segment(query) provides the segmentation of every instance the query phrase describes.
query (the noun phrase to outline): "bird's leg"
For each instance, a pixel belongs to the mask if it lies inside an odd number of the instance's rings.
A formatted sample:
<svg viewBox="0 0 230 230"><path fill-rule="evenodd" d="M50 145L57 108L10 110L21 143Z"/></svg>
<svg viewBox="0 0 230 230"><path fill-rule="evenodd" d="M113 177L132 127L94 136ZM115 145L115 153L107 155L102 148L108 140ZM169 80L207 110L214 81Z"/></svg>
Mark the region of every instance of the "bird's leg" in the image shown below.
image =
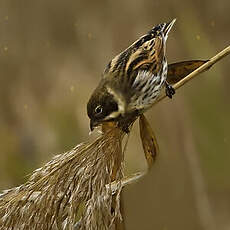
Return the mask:
<svg viewBox="0 0 230 230"><path fill-rule="evenodd" d="M133 123L138 117L140 115L138 110L133 111L132 113L128 114L126 114L125 118L123 117L122 116L118 122L118 126L122 129L123 133L124 131L127 135L130 131L130 129Z"/></svg>
<svg viewBox="0 0 230 230"><path fill-rule="evenodd" d="M122 131L126 133L127 134L129 134L130 130L130 129L127 125L122 127Z"/></svg>
<svg viewBox="0 0 230 230"><path fill-rule="evenodd" d="M126 120L122 120L118 122L118 126L122 129L123 133L124 131L127 135L130 131L130 125L132 124L131 120L125 119Z"/></svg>
<svg viewBox="0 0 230 230"><path fill-rule="evenodd" d="M172 99L172 97L175 93L175 89L166 81L165 82L165 91L167 96Z"/></svg>

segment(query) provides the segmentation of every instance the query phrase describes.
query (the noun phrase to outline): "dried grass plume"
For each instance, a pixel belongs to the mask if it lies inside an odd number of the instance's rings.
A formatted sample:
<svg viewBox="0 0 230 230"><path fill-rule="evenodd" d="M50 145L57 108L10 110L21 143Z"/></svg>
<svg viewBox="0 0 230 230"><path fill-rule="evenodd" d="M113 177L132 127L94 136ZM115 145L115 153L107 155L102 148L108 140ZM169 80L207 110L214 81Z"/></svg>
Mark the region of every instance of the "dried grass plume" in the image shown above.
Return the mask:
<svg viewBox="0 0 230 230"><path fill-rule="evenodd" d="M112 202L114 195L110 186L112 175L115 181L120 181L123 177L122 163L123 157L121 147L121 141L124 134L117 128L112 128L91 143L84 143L77 146L70 151L56 156L49 162L41 168L34 171L27 183L15 188L5 191L0 197L0 223L1 229L69 229L102 229L113 229L114 221L117 218L121 220L119 201L121 186L118 186L115 196L115 206ZM114 176L114 168L116 168L116 173Z"/></svg>

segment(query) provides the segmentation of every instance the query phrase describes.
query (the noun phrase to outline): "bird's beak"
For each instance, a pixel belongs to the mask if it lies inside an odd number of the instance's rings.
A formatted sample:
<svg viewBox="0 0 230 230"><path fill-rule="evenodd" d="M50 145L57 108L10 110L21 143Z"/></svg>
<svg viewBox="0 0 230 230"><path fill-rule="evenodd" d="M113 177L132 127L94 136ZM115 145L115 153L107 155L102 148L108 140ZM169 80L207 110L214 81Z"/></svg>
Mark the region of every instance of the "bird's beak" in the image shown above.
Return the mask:
<svg viewBox="0 0 230 230"><path fill-rule="evenodd" d="M90 130L93 131L95 127L99 124L97 121L90 120Z"/></svg>

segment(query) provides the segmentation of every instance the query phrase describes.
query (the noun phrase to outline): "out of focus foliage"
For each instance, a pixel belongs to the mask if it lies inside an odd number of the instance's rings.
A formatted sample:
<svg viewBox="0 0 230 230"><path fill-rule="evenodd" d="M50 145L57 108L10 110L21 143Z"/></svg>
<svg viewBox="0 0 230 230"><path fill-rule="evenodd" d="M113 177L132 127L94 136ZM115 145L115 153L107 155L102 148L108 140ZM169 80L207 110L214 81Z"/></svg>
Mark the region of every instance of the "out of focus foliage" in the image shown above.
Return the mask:
<svg viewBox="0 0 230 230"><path fill-rule="evenodd" d="M176 24L169 36L167 50L168 62L195 59L207 59L230 43L229 16L230 2L226 0L220 1L173 1L147 0L57 1L53 0L41 1L23 1L2 0L0 10L0 189L6 189L24 182L30 172L51 158L53 154L68 150L89 137L88 120L85 107L90 94L98 82L104 67L112 57L121 51L137 38L157 23L177 18ZM156 165L151 174L142 182L127 188L124 195L127 229L202 229L196 203L196 190L194 184L193 166L189 162L189 156L196 156L199 163L214 219L219 229L230 229L230 167L230 110L229 99L230 95L229 60L228 57L213 68L178 91L172 101L167 100L154 107L147 115L157 136L160 152ZM142 169L146 166L138 132L131 135L127 153L127 172L133 172Z"/></svg>

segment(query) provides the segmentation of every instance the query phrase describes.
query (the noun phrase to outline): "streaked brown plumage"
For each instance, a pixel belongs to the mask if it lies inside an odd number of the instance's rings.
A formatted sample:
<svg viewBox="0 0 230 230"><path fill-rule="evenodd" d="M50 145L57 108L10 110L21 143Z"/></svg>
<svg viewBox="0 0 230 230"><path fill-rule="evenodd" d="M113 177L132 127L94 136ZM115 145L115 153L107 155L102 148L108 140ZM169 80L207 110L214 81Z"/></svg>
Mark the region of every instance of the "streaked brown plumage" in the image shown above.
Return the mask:
<svg viewBox="0 0 230 230"><path fill-rule="evenodd" d="M160 24L152 29L145 35L140 38L124 51L111 60L104 71L103 76L98 86L93 93L87 105L87 111L90 119L91 129L103 122L110 121L117 121L122 125L142 113L151 106L158 96L166 82L167 70L167 63L165 55L166 43L169 32L175 22L175 18L172 22ZM175 93L172 87L166 84L166 93L170 98Z"/></svg>

